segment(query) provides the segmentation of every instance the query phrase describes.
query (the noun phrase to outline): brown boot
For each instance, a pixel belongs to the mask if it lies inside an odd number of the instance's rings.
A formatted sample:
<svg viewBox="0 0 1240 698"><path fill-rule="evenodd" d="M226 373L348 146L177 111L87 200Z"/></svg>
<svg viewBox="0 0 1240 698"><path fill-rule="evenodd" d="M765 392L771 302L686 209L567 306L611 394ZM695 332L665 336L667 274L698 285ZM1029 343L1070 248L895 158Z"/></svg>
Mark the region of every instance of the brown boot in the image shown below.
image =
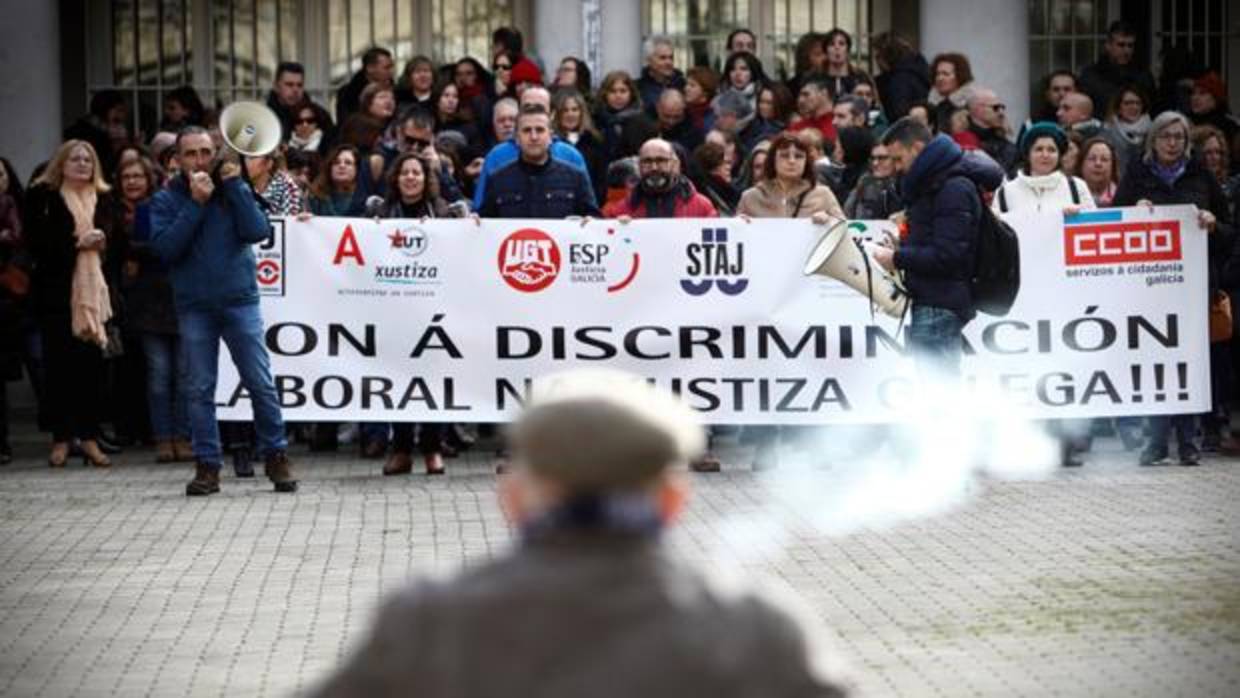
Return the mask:
<svg viewBox="0 0 1240 698"><path fill-rule="evenodd" d="M178 462L193 462L195 459L191 443L185 439L177 438L172 441L172 448L175 460Z"/></svg>
<svg viewBox="0 0 1240 698"><path fill-rule="evenodd" d="M220 492L219 481L219 466L198 462L195 466L195 477L186 487L186 496L204 496Z"/></svg>
<svg viewBox="0 0 1240 698"><path fill-rule="evenodd" d="M410 453L401 451L394 451L388 459L382 469L383 475L388 476L407 474L411 473L413 461Z"/></svg>
<svg viewBox="0 0 1240 698"><path fill-rule="evenodd" d="M161 440L156 443L156 450L155 463L170 463L179 460L175 453L173 443L168 440Z"/></svg>
<svg viewBox="0 0 1240 698"><path fill-rule="evenodd" d="M265 475L273 483L275 492L287 493L296 492L298 487L298 481L292 477L291 464L284 451L275 451L266 457L264 468Z"/></svg>

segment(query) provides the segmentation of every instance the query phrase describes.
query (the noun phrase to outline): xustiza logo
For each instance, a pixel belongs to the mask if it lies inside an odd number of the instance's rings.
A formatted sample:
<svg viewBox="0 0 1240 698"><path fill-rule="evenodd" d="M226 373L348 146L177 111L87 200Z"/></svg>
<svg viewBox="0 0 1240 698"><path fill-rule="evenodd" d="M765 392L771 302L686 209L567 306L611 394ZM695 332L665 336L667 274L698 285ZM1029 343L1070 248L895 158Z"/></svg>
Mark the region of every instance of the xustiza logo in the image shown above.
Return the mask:
<svg viewBox="0 0 1240 698"><path fill-rule="evenodd" d="M738 295L747 289L748 279L743 277L744 269L744 244L740 242L729 242L727 228L704 228L701 232L701 243L691 243L686 248L686 273L689 278L681 279L680 284L685 293L695 296L703 296L715 287L724 294L730 296Z"/></svg>
<svg viewBox="0 0 1240 698"><path fill-rule="evenodd" d="M1122 210L1081 213L1069 219L1064 227L1065 245L1065 263L1069 266L1118 264L1124 263L1182 261L1181 234L1179 221L1124 221Z"/></svg>
<svg viewBox="0 0 1240 698"><path fill-rule="evenodd" d="M561 267L561 253L555 241L546 233L537 229L527 228L516 231L505 238L501 244L498 255L498 267L501 276L509 286L519 291L529 293L541 291L551 285L559 274Z"/></svg>

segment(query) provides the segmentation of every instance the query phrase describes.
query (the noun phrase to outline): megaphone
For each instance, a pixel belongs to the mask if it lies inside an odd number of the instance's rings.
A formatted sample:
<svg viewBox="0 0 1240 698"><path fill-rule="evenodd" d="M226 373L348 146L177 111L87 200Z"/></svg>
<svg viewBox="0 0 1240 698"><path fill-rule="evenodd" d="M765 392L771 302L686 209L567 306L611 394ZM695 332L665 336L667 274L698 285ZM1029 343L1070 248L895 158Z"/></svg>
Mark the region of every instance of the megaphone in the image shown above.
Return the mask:
<svg viewBox="0 0 1240 698"><path fill-rule="evenodd" d="M244 156L261 156L269 154L277 148L282 138L282 126L276 114L264 104L254 101L241 101L230 104L219 116L219 127L225 143L231 149Z"/></svg>
<svg viewBox="0 0 1240 698"><path fill-rule="evenodd" d="M804 275L820 275L838 280L869 299L872 305L891 317L899 318L903 316L908 303L908 296L895 277L878 264L866 251L863 242L849 233L848 221L838 221L822 236L811 251L803 270Z"/></svg>

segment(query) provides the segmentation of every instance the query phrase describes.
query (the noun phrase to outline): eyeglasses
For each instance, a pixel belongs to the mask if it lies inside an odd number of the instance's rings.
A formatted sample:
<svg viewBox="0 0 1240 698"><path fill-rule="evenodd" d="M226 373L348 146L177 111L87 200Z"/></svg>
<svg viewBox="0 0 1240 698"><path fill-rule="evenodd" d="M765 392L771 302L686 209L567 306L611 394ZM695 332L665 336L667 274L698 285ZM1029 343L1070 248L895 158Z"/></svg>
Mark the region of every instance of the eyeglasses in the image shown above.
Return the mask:
<svg viewBox="0 0 1240 698"><path fill-rule="evenodd" d="M872 161L886 161L891 159L891 155L887 155L872 155L871 158Z"/></svg>
<svg viewBox="0 0 1240 698"><path fill-rule="evenodd" d="M504 70L504 71L511 70L512 66L509 64L500 64L496 63L498 64L493 64L492 69L497 71Z"/></svg>
<svg viewBox="0 0 1240 698"><path fill-rule="evenodd" d="M640 158L638 163L640 168L645 168L668 165L673 162L673 158L663 157L649 157L647 158Z"/></svg>
<svg viewBox="0 0 1240 698"><path fill-rule="evenodd" d="M997 112L1003 111L1006 109L1006 105L1001 103L990 105L991 109Z"/></svg>
<svg viewBox="0 0 1240 698"><path fill-rule="evenodd" d="M1187 140L1187 138L1185 134L1178 132L1164 132L1156 135L1156 140L1167 142L1183 142Z"/></svg>
<svg viewBox="0 0 1240 698"><path fill-rule="evenodd" d="M417 138L405 138L405 146L418 150L422 150L430 146L431 142L428 140Z"/></svg>

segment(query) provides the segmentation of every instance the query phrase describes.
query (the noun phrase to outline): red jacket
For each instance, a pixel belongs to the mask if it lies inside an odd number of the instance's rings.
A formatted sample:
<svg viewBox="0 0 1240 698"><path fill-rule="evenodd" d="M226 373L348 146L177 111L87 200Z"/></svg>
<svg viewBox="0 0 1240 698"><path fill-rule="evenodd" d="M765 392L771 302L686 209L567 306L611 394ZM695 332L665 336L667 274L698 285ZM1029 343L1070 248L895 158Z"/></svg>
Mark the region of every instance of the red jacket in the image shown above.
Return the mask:
<svg viewBox="0 0 1240 698"><path fill-rule="evenodd" d="M792 123L787 130L792 132L796 132L808 128L814 128L820 131L824 138L828 138L833 142L837 140L837 134L833 122L833 114L829 112L823 115L806 119L800 119Z"/></svg>
<svg viewBox="0 0 1240 698"><path fill-rule="evenodd" d="M718 217L717 211L708 198L698 192L687 179L682 179L682 184L667 195L673 198L672 216L660 215L651 215L650 208L652 201L642 196L636 187L625 196L608 204L603 210L603 215L608 218L627 216L634 218L668 217L677 218L711 218Z"/></svg>

